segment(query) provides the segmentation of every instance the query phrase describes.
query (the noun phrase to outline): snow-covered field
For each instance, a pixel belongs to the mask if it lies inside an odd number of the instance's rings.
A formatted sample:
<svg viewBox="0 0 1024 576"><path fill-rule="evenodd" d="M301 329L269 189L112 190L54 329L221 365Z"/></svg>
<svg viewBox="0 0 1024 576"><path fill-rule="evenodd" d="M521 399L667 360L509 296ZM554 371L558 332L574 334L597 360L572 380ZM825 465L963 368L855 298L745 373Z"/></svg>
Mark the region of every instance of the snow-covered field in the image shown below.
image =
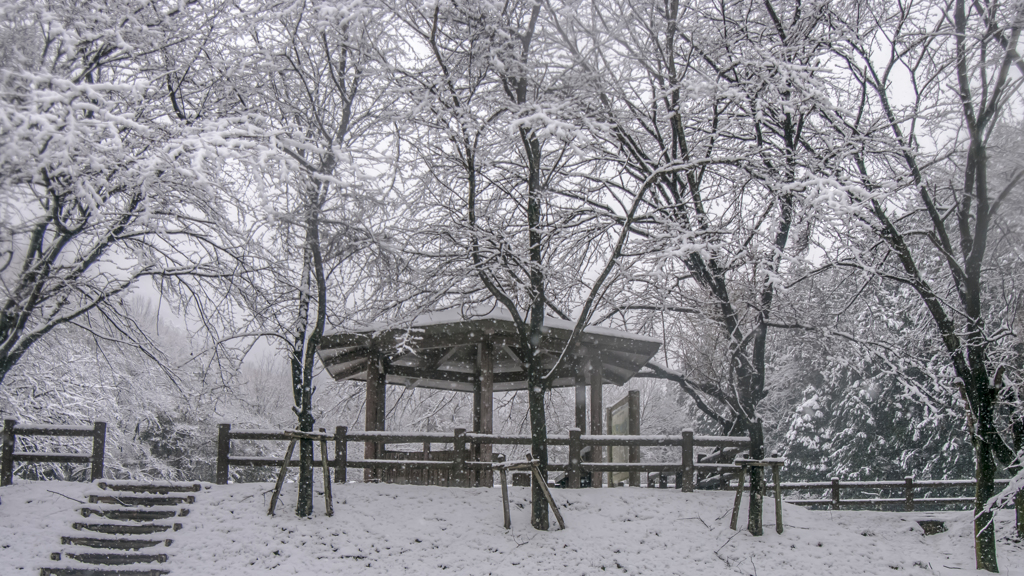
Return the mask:
<svg viewBox="0 0 1024 576"><path fill-rule="evenodd" d="M512 488L512 530L503 530L500 490L353 484L335 487L335 516L325 517L322 496L311 519L294 517L295 485L287 485L276 518L265 515L271 484L213 486L201 492L169 549L170 561L162 566L179 575L342 574L592 575L597 574L676 575L785 575L926 574L961 575L974 573L970 513L903 513L810 511L786 504L783 535L775 534L773 505L766 506L766 535L759 538L728 528L733 494L721 492L680 493L673 490L627 488L554 491L568 526L565 531L536 532L528 527L528 488ZM62 482L24 482L0 490L0 574L32 574L48 563L50 553L61 551L60 536L73 534L70 523L81 520L75 501L96 490L91 484ZM1012 512L1003 511L998 515L999 559L1003 574L1024 576L1024 544L1011 541ZM945 519L950 531L926 537L915 520L935 516Z"/></svg>

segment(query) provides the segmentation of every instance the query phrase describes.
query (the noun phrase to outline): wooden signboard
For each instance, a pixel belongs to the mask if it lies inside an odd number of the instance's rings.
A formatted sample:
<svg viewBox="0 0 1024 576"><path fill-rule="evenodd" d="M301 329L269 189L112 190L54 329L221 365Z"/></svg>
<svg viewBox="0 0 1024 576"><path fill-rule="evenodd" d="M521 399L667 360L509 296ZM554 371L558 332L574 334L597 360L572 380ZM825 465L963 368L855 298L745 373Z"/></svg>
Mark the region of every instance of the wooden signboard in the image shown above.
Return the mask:
<svg viewBox="0 0 1024 576"><path fill-rule="evenodd" d="M639 391L629 391L626 397L607 409L606 413L607 433L611 435L639 435ZM639 447L614 446L609 449L608 461L614 463L639 462ZM628 481L630 486L639 486L639 472L610 472L609 487L618 486L620 482Z"/></svg>

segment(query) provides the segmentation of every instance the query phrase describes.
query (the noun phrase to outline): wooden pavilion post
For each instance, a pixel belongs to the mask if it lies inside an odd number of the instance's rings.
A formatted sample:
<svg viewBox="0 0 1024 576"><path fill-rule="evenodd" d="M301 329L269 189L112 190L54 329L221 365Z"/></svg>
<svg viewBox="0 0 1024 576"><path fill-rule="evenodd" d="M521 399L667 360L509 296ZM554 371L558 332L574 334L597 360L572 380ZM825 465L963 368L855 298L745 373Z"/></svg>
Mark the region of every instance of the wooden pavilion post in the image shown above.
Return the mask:
<svg viewBox="0 0 1024 576"><path fill-rule="evenodd" d="M371 347L366 372L366 402L365 431L378 431L384 429L384 412L386 396L383 374L380 368L380 359L377 350ZM380 443L368 440L364 445L364 459L376 459L383 456L383 451L379 450ZM364 469L364 482L379 480L379 470L373 467Z"/></svg>
<svg viewBox="0 0 1024 576"><path fill-rule="evenodd" d="M474 391L474 415L473 432L483 434L493 434L493 400L494 378L494 361L495 351L493 342L489 336L479 345L478 364L478 376ZM477 444L475 458L480 462L491 462L493 446L489 444ZM489 470L481 470L475 474L477 486L493 487L493 472Z"/></svg>
<svg viewBox="0 0 1024 576"><path fill-rule="evenodd" d="M640 410L639 391L635 390L630 390L627 394L627 403L629 423L629 435L640 435ZM628 449L628 459L629 463L638 463L640 460L640 446L630 446ZM632 470L629 474L629 485L632 487L640 487L640 472Z"/></svg>
<svg viewBox="0 0 1024 576"><path fill-rule="evenodd" d="M587 430L586 426L587 412L587 360L585 356L585 349L581 349L576 357L574 366L575 394L575 428L581 434L585 434ZM590 461L590 453L585 454L577 451L577 455L580 459L580 464L584 461ZM582 479L578 477L574 479L577 485L572 487L579 487ZM570 450L570 463L573 456L571 448ZM576 446L577 450L581 450L583 446ZM577 477L583 473L578 471Z"/></svg>
<svg viewBox="0 0 1024 576"><path fill-rule="evenodd" d="M595 352L590 354L587 359L587 378L590 388L591 397L590 418L590 435L603 435L602 425L603 421L603 368L599 354ZM591 446L590 461L595 463L604 462L603 448L599 446ZM603 472L592 472L592 487L603 487Z"/></svg>
<svg viewBox="0 0 1024 576"><path fill-rule="evenodd" d="M586 424L587 408L586 404L587 386L587 371L586 359L582 356L577 358L575 370L575 427L582 431L587 431Z"/></svg>

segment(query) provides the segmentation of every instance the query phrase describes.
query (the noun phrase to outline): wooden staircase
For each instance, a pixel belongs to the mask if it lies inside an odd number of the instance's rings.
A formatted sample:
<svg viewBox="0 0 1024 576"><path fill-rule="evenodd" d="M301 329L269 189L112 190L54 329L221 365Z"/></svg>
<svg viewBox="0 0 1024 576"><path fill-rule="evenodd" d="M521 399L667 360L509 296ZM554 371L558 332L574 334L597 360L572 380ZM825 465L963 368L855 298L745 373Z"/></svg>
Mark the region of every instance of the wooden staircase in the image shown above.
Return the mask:
<svg viewBox="0 0 1024 576"><path fill-rule="evenodd" d="M103 480L95 485L103 492L88 494L88 504L80 509L82 516L89 520L71 524L77 535L61 537L62 551L50 555L55 565L41 569L40 576L156 576L170 573L165 564L169 557L163 551L172 544L171 533L182 528L179 519L187 516L190 510L184 506L195 502L195 494L203 489L200 483L147 483Z"/></svg>

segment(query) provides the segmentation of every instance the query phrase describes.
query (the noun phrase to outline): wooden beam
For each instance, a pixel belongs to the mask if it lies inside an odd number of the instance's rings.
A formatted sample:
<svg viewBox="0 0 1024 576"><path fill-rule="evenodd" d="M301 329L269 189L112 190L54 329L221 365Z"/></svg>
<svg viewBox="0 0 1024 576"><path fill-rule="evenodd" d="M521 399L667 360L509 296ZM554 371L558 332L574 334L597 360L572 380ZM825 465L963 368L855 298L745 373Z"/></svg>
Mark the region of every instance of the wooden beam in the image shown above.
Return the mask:
<svg viewBox="0 0 1024 576"><path fill-rule="evenodd" d="M363 360L369 357L369 348L365 347L356 347L358 348L350 349L321 358L322 363L326 367L342 364L346 364L358 360Z"/></svg>
<svg viewBox="0 0 1024 576"><path fill-rule="evenodd" d="M389 369L389 374L410 378L435 380L462 383L475 384L477 380L476 374L471 373L457 372L422 368L407 366L392 365Z"/></svg>
<svg viewBox="0 0 1024 576"><path fill-rule="evenodd" d="M339 333L326 335L322 338L319 348L321 350L327 350L340 347L363 346L369 346L371 341L369 334L353 333Z"/></svg>
<svg viewBox="0 0 1024 576"><path fill-rule="evenodd" d="M368 361L363 361L332 374L334 379L339 381L349 379L362 372L367 371ZM330 373L329 368L328 371Z"/></svg>

